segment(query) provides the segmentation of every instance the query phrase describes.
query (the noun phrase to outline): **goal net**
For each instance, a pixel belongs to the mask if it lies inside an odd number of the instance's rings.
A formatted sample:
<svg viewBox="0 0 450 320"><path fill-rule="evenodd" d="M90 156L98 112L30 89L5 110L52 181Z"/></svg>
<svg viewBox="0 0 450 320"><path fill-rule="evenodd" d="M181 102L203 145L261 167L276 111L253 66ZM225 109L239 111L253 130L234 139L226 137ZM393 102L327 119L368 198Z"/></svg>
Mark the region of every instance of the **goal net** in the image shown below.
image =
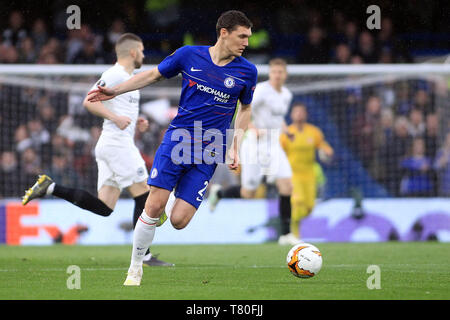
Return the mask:
<svg viewBox="0 0 450 320"><path fill-rule="evenodd" d="M289 76L287 86L294 93L294 101L303 102L307 107L309 122L321 128L326 139L335 150L335 156L330 164L320 163L325 183L322 192L323 198L350 197L357 191L365 197L450 196L450 108L449 103L450 65L426 64L409 65L331 65L309 66L292 65L288 67ZM82 66L58 65L0 65L0 198L17 198L35 181L37 174L47 173L57 182L97 193L97 168L93 152L101 130L102 119L89 114L81 104L86 94L108 65ZM148 167L152 166L153 157L170 120L176 113L180 91L180 78L176 78L141 89L141 113L150 120L150 129L144 133L136 133L136 144L141 151ZM220 166L215 176L216 181L225 185L235 183L238 177L228 173L225 166ZM267 80L268 66L259 65L259 81ZM285 119L290 122L289 115Z"/></svg>

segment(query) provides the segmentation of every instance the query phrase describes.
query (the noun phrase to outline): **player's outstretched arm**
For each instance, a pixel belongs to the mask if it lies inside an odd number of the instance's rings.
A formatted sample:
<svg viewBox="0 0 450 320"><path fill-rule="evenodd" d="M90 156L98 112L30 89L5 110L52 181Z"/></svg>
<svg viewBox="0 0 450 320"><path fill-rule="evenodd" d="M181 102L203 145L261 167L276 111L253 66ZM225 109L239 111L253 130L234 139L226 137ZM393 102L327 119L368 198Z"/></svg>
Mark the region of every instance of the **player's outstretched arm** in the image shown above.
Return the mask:
<svg viewBox="0 0 450 320"><path fill-rule="evenodd" d="M126 128L131 122L130 118L126 116L121 116L117 115L104 106L102 102L98 101L94 102L89 101L89 97L92 96L92 92L86 96L83 102L83 106L91 113L95 115L112 121L122 130Z"/></svg>
<svg viewBox="0 0 450 320"><path fill-rule="evenodd" d="M251 120L251 104L241 104L241 105L236 116L235 123L235 127L232 144L228 153L229 169L234 170L238 169L239 161L239 152L242 140Z"/></svg>
<svg viewBox="0 0 450 320"><path fill-rule="evenodd" d="M128 80L117 85L112 88L100 87L96 90L89 92L89 101L92 102L108 100L113 98L118 95L123 94L123 93L136 90L161 80L164 78L159 71L157 67L153 68L153 69L141 72L135 75Z"/></svg>

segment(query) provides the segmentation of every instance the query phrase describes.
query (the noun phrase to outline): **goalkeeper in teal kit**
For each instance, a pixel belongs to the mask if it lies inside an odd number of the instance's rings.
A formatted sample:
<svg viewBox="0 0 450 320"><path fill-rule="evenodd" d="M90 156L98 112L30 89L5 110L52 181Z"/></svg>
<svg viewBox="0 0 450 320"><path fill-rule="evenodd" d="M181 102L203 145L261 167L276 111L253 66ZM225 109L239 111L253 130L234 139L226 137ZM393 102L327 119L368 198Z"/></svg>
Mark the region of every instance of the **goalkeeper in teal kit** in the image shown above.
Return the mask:
<svg viewBox="0 0 450 320"><path fill-rule="evenodd" d="M218 39L214 46L189 46L181 47L165 59L154 69L139 73L127 81L112 88L101 87L89 94L89 101L98 101L107 100L126 92L138 89L163 79L182 74L182 88L177 115L170 124L161 144L156 153L148 181L150 191L144 210L135 226L131 262L124 285L139 286L142 278L142 262L147 248L151 245L155 232L155 227L163 213L170 194L174 190L175 200L170 211L170 221L177 230L187 226L203 200L205 191L218 163L223 163L226 159L231 170L237 169L239 160L238 154L243 134L250 122L251 112L250 105L257 79L257 68L240 55L248 45L252 24L242 12L232 10L224 13L219 17L216 27ZM235 120L235 130L230 148L226 154L226 130L230 127L238 102L241 102Z"/></svg>

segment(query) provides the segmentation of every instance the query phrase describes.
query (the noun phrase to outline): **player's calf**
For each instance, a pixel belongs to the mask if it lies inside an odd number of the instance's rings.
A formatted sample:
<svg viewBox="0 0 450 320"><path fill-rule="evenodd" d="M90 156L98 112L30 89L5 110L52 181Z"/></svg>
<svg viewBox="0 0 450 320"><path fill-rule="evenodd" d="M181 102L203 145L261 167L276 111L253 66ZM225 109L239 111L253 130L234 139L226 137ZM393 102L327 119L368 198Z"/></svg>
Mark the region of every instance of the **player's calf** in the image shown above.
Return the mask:
<svg viewBox="0 0 450 320"><path fill-rule="evenodd" d="M172 210L172 213L170 217L171 225L172 223L173 227L179 230L184 228L188 225L195 213L197 209L193 206L187 202L182 199L178 199L178 200L175 204Z"/></svg>

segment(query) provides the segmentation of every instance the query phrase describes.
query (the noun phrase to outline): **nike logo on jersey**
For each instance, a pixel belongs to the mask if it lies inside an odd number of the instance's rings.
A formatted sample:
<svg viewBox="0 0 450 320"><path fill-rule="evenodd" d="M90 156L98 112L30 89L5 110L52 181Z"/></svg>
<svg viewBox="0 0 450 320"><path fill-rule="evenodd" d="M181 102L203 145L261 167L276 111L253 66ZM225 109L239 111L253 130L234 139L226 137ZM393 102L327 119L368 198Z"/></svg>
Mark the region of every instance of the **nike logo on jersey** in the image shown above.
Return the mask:
<svg viewBox="0 0 450 320"><path fill-rule="evenodd" d="M202 71L201 69L196 69L193 67L192 66L190 70L191 72Z"/></svg>

